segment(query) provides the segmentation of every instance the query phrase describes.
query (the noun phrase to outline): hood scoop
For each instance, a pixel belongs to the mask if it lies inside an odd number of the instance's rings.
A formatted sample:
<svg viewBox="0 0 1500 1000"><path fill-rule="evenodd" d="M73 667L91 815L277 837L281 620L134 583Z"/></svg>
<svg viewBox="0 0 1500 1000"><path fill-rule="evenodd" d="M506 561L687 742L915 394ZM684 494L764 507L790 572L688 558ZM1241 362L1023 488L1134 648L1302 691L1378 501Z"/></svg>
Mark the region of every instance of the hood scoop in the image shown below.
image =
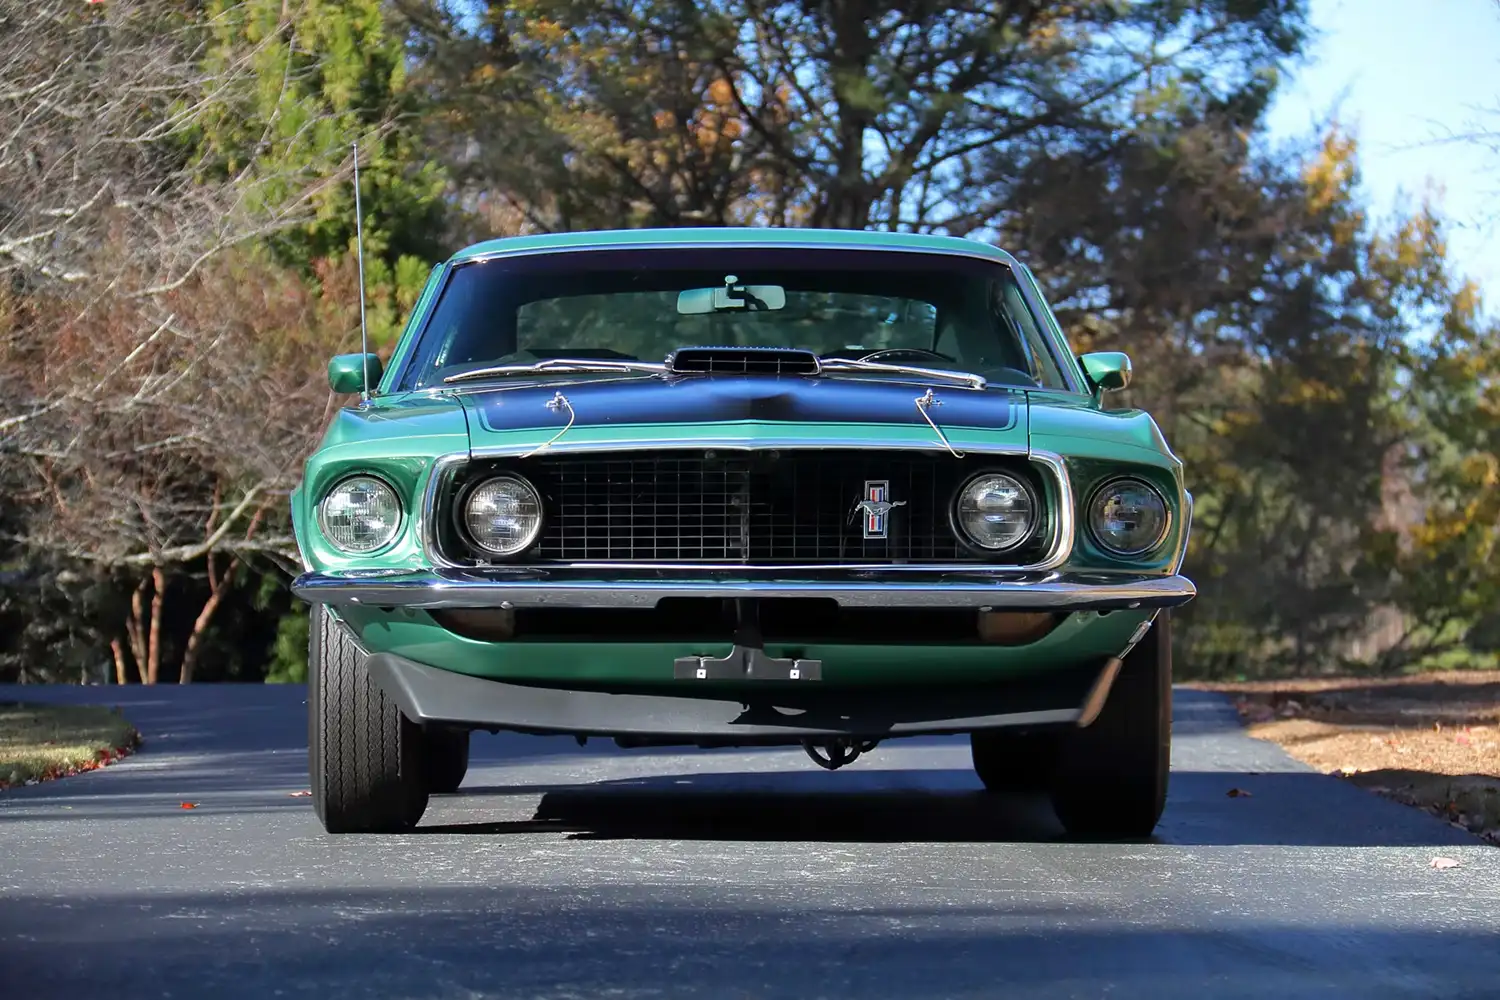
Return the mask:
<svg viewBox="0 0 1500 1000"><path fill-rule="evenodd" d="M817 375L821 369L816 353L806 350L764 347L690 347L677 350L666 358L667 372L677 374L746 375Z"/></svg>

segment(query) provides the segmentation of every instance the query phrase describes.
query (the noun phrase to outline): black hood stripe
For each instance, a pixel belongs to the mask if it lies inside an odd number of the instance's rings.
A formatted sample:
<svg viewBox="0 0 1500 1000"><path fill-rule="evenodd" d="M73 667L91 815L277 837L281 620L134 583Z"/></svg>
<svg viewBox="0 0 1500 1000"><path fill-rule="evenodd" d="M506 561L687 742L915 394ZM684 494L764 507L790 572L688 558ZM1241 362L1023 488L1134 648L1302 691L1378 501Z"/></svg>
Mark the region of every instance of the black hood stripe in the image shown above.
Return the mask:
<svg viewBox="0 0 1500 1000"><path fill-rule="evenodd" d="M575 427L744 421L926 424L915 403L927 390L926 384L879 382L854 379L708 376L666 380L654 377L521 385L482 390L461 397L485 431L555 427L559 416L545 405L560 391L572 406ZM943 426L1005 430L1017 426L1025 400L1023 391L1001 387L977 390L956 386L932 386L940 405L931 410L933 418Z"/></svg>

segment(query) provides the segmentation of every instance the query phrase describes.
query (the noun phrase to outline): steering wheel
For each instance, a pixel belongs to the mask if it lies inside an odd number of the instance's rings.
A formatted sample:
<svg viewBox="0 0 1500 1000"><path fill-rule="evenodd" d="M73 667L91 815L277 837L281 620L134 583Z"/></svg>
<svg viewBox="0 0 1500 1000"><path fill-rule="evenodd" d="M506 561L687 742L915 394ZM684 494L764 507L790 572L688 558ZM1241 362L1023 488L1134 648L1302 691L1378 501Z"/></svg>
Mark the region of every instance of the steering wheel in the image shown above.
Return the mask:
<svg viewBox="0 0 1500 1000"><path fill-rule="evenodd" d="M897 348L878 350L865 355L856 360L870 362L886 359L905 357L917 359L936 359L947 362L951 362L955 359L935 351L918 348Z"/></svg>

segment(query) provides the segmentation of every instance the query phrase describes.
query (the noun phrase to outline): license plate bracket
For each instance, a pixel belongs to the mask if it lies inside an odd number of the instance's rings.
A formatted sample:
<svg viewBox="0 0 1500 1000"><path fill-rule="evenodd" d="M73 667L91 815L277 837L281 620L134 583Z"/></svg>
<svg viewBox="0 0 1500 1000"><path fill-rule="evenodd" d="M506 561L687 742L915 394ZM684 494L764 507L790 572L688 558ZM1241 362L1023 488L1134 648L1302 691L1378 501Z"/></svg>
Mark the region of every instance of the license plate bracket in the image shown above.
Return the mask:
<svg viewBox="0 0 1500 1000"><path fill-rule="evenodd" d="M818 681L822 679L820 660L797 658L779 658L770 656L763 648L736 644L727 656L720 658L700 656L681 657L674 660L674 678L681 680L763 680L789 682Z"/></svg>

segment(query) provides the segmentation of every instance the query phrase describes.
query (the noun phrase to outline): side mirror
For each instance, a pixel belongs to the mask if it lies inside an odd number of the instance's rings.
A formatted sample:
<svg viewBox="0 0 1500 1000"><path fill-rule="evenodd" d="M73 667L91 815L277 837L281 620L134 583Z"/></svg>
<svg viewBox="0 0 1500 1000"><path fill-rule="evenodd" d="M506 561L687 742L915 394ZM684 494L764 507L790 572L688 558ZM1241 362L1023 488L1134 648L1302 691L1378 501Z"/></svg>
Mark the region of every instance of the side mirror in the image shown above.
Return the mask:
<svg viewBox="0 0 1500 1000"><path fill-rule="evenodd" d="M330 387L335 394L352 394L361 392L366 383L373 388L379 381L383 373L383 365L378 355L354 353L334 356L329 362L327 372Z"/></svg>
<svg viewBox="0 0 1500 1000"><path fill-rule="evenodd" d="M1095 352L1082 355L1079 359L1087 375L1100 392L1106 392L1123 390L1130 384L1132 376L1132 366L1129 358L1124 352Z"/></svg>

